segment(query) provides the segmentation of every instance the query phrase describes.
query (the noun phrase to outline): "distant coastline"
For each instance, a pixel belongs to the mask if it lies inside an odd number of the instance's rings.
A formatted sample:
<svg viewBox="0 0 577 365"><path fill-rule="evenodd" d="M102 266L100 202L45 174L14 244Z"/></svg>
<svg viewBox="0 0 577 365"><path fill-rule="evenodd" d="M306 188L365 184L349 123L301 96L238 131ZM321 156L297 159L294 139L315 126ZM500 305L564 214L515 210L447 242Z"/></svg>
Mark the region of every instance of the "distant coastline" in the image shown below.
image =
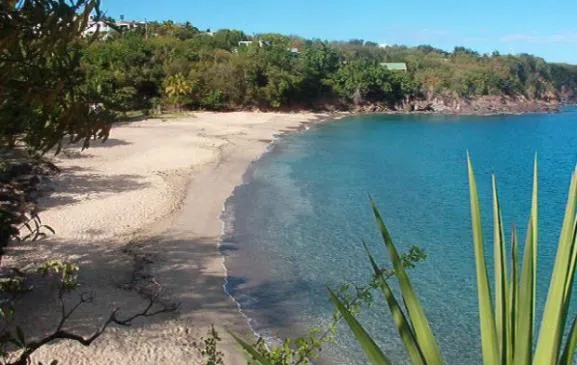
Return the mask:
<svg viewBox="0 0 577 365"><path fill-rule="evenodd" d="M353 104L347 104L327 103L315 106L289 106L278 109L263 108L232 107L219 112L225 113L236 112L259 112L272 113L276 112L292 114L297 113L321 113L330 115L337 118L348 115L369 114L436 115L477 116L510 115L517 115L537 113L557 113L563 106L577 105L577 100L566 100L568 101L529 99L507 96L487 96L470 99L462 98L439 98L417 100L413 100L403 104L391 107L381 103Z"/></svg>

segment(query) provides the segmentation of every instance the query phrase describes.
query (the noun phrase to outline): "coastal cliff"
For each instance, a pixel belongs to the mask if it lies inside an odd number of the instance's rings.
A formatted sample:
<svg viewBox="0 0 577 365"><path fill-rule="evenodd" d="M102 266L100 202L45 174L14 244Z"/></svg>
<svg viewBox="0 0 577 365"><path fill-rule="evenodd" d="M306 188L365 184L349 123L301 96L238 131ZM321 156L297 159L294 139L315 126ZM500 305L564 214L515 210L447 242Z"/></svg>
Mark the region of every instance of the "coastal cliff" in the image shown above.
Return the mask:
<svg viewBox="0 0 577 365"><path fill-rule="evenodd" d="M562 105L574 103L576 100L574 96L561 98L556 96L544 99L528 98L522 95L491 95L469 98L440 95L431 98L410 100L394 106L389 106L382 104L372 104L356 105L351 109L356 112L383 112L412 113L416 112L427 113L472 115L506 114L516 114L540 112L557 112Z"/></svg>
<svg viewBox="0 0 577 365"><path fill-rule="evenodd" d="M428 110L438 112L461 114L482 114L505 113L517 113L546 112L557 111L562 102L556 97L544 99L527 98L521 95L496 95L494 96L481 96L473 98L449 98L437 97L431 100L417 101L408 105L410 111L417 111Z"/></svg>

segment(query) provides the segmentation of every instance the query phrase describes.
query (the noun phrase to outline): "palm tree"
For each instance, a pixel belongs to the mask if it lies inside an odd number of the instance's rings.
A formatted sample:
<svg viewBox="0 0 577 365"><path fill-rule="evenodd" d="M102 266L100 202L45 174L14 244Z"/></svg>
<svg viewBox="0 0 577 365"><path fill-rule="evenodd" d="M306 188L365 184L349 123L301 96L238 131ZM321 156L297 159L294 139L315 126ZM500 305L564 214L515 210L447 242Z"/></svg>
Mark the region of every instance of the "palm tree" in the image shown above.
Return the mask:
<svg viewBox="0 0 577 365"><path fill-rule="evenodd" d="M179 73L174 75L169 76L165 79L164 86L164 91L169 101L173 103L177 111L180 111L182 105L185 97L191 93L193 87L193 83L185 78L183 74Z"/></svg>

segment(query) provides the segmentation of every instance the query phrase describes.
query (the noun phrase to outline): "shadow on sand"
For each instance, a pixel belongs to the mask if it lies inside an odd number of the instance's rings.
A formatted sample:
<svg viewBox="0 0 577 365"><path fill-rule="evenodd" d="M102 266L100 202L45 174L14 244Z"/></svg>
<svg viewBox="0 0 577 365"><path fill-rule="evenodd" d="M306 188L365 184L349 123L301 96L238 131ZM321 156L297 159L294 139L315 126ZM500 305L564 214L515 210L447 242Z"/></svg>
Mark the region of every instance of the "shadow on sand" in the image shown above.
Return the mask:
<svg viewBox="0 0 577 365"><path fill-rule="evenodd" d="M142 177L138 175L125 174L110 176L106 176L96 173L92 173L90 169L75 166L62 169L60 175L55 178L56 183L56 187L44 192L41 202L41 208L45 209L63 205L71 204L83 199L88 195L102 193L119 193L141 189L148 187L150 184L142 181Z"/></svg>

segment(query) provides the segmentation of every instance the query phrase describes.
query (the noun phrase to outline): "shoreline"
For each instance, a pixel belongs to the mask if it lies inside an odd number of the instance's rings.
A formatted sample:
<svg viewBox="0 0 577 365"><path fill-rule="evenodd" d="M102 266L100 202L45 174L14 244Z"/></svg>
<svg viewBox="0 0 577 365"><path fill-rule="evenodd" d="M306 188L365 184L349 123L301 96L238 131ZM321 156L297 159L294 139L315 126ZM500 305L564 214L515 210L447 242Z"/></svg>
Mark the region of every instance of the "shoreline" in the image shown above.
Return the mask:
<svg viewBox="0 0 577 365"><path fill-rule="evenodd" d="M57 235L31 248L17 245L12 251L7 262L14 265L37 262L50 258L79 262L81 269L80 279L83 289L95 293L95 304L82 309L70 324L70 328L80 328L85 332L98 326L98 322L87 319L100 318L109 313L111 302L124 309L141 306L144 299L138 294L155 282L162 286L163 300L181 304L179 313L141 321L130 328L111 328L91 346L86 348L71 342L54 343L38 351L33 360L47 362L55 358L63 363L88 364L99 362L115 364L125 363L154 364L160 363L189 364L198 354L191 343L205 336L212 323L223 339L218 348L224 353L227 365L244 364L244 357L225 330L231 330L246 336L248 325L225 290L226 268L220 246L224 231L224 222L221 218L227 200L243 181L245 173L251 164L267 152L274 141L285 133L305 129L309 125L339 118L340 114L286 113L195 113L190 116L164 121L155 119L131 123L123 123L113 127L109 141L103 145L94 145L84 152L67 151L55 160L64 172L57 177L51 194L41 202L43 222L56 230ZM27 333L50 328L50 314L30 312L21 320ZM30 306L48 293L33 293L24 298ZM36 316L44 316L42 325L36 325Z"/></svg>
<svg viewBox="0 0 577 365"><path fill-rule="evenodd" d="M260 140L262 142L266 142L266 146L259 155L247 164L239 183L234 187L224 201L219 217L221 224L221 232L219 241L217 246L222 259L222 267L225 274L223 286L224 293L229 297L236 307L240 315L243 319L250 333L256 338L263 337L255 328L252 323L253 319L248 315L240 302L238 302L228 287L229 283L228 277L229 269L226 265L227 258L226 254L222 251L222 247L227 235L227 226L229 223L226 219L227 206L229 202L235 196L236 189L246 184L246 175L252 167L254 163L260 160L273 150L276 143L286 135L292 133L307 130L312 126L317 124L326 123L337 121L347 117L354 116L355 114L343 112L337 113L328 113L314 120L300 122L297 126L292 126L282 130L275 134L272 139Z"/></svg>
<svg viewBox="0 0 577 365"><path fill-rule="evenodd" d="M380 104L364 104L355 106L351 105L347 107L335 105L325 105L318 108L292 108L271 109L245 108L233 108L215 112L224 114L241 112L258 113L272 113L293 114L297 113L308 114L360 115L369 115L374 114L381 115L437 115L460 116L480 116L519 115L549 113L559 113L563 108L577 105L577 101L570 101L548 102L540 100L522 102L516 101L505 102L501 104L488 102L485 104L476 105L475 103L482 103L482 98L478 99L461 99L462 104L450 105L449 101L437 100L417 100L413 106L420 109L406 110L402 108L396 109L391 109L387 106ZM433 107L430 110L425 107L427 106Z"/></svg>
<svg viewBox="0 0 577 365"><path fill-rule="evenodd" d="M62 363L89 364L96 362L154 364L164 362L187 365L197 354L191 343L205 335L213 323L223 340L218 348L225 353L226 365L245 364L244 358L226 331L231 330L245 336L256 334L242 308L226 290L227 269L221 247L225 226L222 216L227 202L236 188L244 183L245 174L252 164L268 152L277 140L286 134L305 129L312 125L358 115L362 113L318 113L200 112L168 120L152 119L140 122L122 123L113 127L109 141L102 145L96 144L80 154L72 148L56 159L57 166L63 167L63 174L57 178L53 193L44 200L43 222L53 227L58 235L31 248L17 245L12 251L8 263L24 264L21 253L26 250L26 260L40 262L48 258L74 261L80 264L83 289L92 290L100 298L95 304L80 312L71 324L71 328L94 329L98 322L90 324L87 318L100 318L110 312L110 303L118 303L121 308L137 307L143 303L138 288L147 288L153 282L161 283L166 301L182 303L178 315L168 315L139 322L131 328L111 328L89 348L70 342L60 342L42 349L34 358L35 362L59 359ZM24 318L24 328L34 328L35 313L31 310L30 319ZM34 302L35 293L27 298Z"/></svg>

